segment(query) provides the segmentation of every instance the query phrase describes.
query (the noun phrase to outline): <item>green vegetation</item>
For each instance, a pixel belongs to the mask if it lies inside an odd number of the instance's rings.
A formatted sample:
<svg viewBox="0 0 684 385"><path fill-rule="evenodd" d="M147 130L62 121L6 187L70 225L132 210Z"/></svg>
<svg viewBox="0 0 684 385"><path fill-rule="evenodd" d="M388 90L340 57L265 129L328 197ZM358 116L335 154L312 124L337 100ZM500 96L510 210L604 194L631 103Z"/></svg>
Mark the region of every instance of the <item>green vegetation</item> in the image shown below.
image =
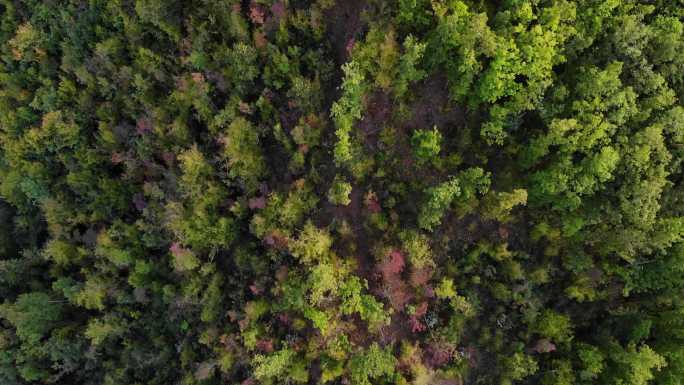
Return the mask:
<svg viewBox="0 0 684 385"><path fill-rule="evenodd" d="M0 385L47 384L120 385L319 384L388 385L530 384L555 385L684 385L684 55L684 2L680 0L187 0L0 0Z"/></svg>

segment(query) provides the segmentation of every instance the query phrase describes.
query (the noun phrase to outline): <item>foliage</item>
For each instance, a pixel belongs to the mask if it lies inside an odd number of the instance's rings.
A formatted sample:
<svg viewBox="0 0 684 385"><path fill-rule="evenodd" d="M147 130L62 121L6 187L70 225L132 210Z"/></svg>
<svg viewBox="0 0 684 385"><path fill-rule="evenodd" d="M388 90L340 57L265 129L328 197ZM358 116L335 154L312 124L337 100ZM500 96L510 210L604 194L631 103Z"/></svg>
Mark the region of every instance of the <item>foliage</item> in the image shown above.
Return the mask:
<svg viewBox="0 0 684 385"><path fill-rule="evenodd" d="M255 186L259 178L263 177L266 171L265 161L261 152L258 135L253 126L245 118L237 118L228 127L223 140L225 148L225 153L229 169L229 175L239 177L245 181L248 186Z"/></svg>
<svg viewBox="0 0 684 385"><path fill-rule="evenodd" d="M537 320L533 329L537 333L542 336L551 339L552 341L561 343L566 342L572 339L572 333L570 319L566 316L554 312L550 310L545 310Z"/></svg>
<svg viewBox="0 0 684 385"><path fill-rule="evenodd" d="M434 227L440 224L445 213L449 208L454 200L460 195L461 191L458 178L453 178L448 181L427 189L425 193L426 197L426 201L420 207L418 218L418 223L421 228L428 231L432 231Z"/></svg>
<svg viewBox="0 0 684 385"><path fill-rule="evenodd" d="M36 344L49 333L59 319L62 309L61 305L50 300L50 297L46 293L40 292L24 293L18 297L15 303L3 303L0 315L5 319L11 323L16 330L17 336L29 344Z"/></svg>
<svg viewBox="0 0 684 385"><path fill-rule="evenodd" d="M442 140L442 136L435 126L432 130L415 130L411 138L411 142L414 155L419 162L424 163L434 160L439 154Z"/></svg>
<svg viewBox="0 0 684 385"><path fill-rule="evenodd" d="M347 206L351 201L349 195L351 194L352 188L351 184L338 175L336 176L330 189L328 192L328 199L332 204Z"/></svg>
<svg viewBox="0 0 684 385"><path fill-rule="evenodd" d="M684 376L684 123L684 9L682 1L571 0L221 1L134 0L0 1L0 384L286 384L297 383L390 384L565 384L680 385Z"/></svg>
<svg viewBox="0 0 684 385"><path fill-rule="evenodd" d="M502 383L511 383L511 381L517 381L536 373L538 369L538 363L530 356L516 351L512 356L504 358L503 363L504 372L502 377Z"/></svg>
<svg viewBox="0 0 684 385"><path fill-rule="evenodd" d="M327 257L332 245L332 240L329 234L324 230L316 228L309 220L304 226L297 239L292 243L291 250L292 254L296 257L303 263L310 264L314 264L323 260Z"/></svg>
<svg viewBox="0 0 684 385"><path fill-rule="evenodd" d="M292 360L295 354L295 352L289 349L284 349L267 356L258 355L254 357L255 369L254 374L257 380L261 381L279 378L287 378L288 370L292 365Z"/></svg>
<svg viewBox="0 0 684 385"><path fill-rule="evenodd" d="M429 267L433 264L430 247L429 240L425 235L416 231L404 231L399 234L402 244L403 250L405 250L411 265L418 269L421 269L425 267Z"/></svg>
<svg viewBox="0 0 684 385"><path fill-rule="evenodd" d="M334 103L331 109L331 114L336 126L336 134L337 140L334 151L335 162L339 165L349 162L352 158L352 151L351 132L354 121L361 118L363 108L364 76L358 63L351 61L342 66L345 75L343 83L341 87L343 93L339 100Z"/></svg>
<svg viewBox="0 0 684 385"><path fill-rule="evenodd" d="M370 380L385 377L389 377L393 375L395 371L396 359L388 348L381 349L376 342L361 354L357 355L351 359L350 364L351 378L354 384L371 385Z"/></svg>
<svg viewBox="0 0 684 385"><path fill-rule="evenodd" d="M516 189L510 192L498 192L489 194L485 199L483 210L483 216L488 219L494 219L503 222L507 222L511 218L510 211L516 206L526 204L528 195L526 190L522 189Z"/></svg>

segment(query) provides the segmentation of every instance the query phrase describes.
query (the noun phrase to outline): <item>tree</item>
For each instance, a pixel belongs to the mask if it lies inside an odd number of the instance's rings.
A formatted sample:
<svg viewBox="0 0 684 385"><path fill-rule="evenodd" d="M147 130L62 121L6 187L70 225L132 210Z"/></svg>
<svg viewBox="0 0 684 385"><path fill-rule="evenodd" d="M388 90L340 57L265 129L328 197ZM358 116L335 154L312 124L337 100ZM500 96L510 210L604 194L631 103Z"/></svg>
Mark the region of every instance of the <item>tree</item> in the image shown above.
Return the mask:
<svg viewBox="0 0 684 385"><path fill-rule="evenodd" d="M348 276L340 285L340 296L342 300L340 308L343 314L352 315L350 314L358 313L362 320L367 321L371 330L377 330L381 327L387 325L390 321L389 317L382 304L371 295L362 293L363 289L367 287L367 282L363 281L355 276Z"/></svg>
<svg viewBox="0 0 684 385"><path fill-rule="evenodd" d="M328 193L328 200L332 203L338 205L342 205L347 206L352 201L349 197L352 191L352 187L350 183L345 181L338 173L333 181L333 183Z"/></svg>
<svg viewBox="0 0 684 385"><path fill-rule="evenodd" d="M544 385L572 385L576 383L575 376L573 372L571 363L569 361L561 360L553 360L553 369L545 373L542 379L541 383Z"/></svg>
<svg viewBox="0 0 684 385"><path fill-rule="evenodd" d="M442 136L435 126L432 130L414 130L411 140L414 155L418 161L422 164L435 160L439 153L442 140Z"/></svg>
<svg viewBox="0 0 684 385"><path fill-rule="evenodd" d="M555 312L551 310L545 310L536 321L534 326L533 331L543 337L548 338L555 342L560 343L568 342L573 338L572 333L572 326L569 317Z"/></svg>
<svg viewBox="0 0 684 385"><path fill-rule="evenodd" d="M367 385L371 384L370 380L373 379L375 380L383 377L390 378L395 372L396 359L388 348L383 349L379 347L377 343L373 343L367 350L360 354L355 355L349 362L351 379L354 384Z"/></svg>
<svg viewBox="0 0 684 385"><path fill-rule="evenodd" d="M510 384L514 381L521 380L536 373L538 369L538 365L535 359L528 355L519 352L515 352L511 356L504 358L502 365L503 365L503 369L501 383L504 384Z"/></svg>
<svg viewBox="0 0 684 385"><path fill-rule="evenodd" d="M158 0L136 0L135 5L135 10L137 14L143 21L152 23L163 31L176 41L180 39L180 21L178 17L179 11L175 6L170 7L166 4Z"/></svg>
<svg viewBox="0 0 684 385"><path fill-rule="evenodd" d="M362 98L365 91L365 77L358 62L352 61L343 65L344 79L341 87L342 91L342 95L339 100L335 102L331 108L331 114L336 126L336 132L337 142L334 149L334 157L337 165L344 165L352 159L352 152L351 133L354 121L361 118L363 107L363 102Z"/></svg>
<svg viewBox="0 0 684 385"><path fill-rule="evenodd" d="M256 355L253 359L253 365L255 366L254 375L257 380L270 382L277 379L286 379L288 376L288 371L291 367L296 353L290 349L282 349L268 356Z"/></svg>
<svg viewBox="0 0 684 385"><path fill-rule="evenodd" d="M631 344L625 349L613 342L610 347L610 358L611 362L600 378L610 381L615 381L630 385L645 385L654 378L654 372L666 367L667 361L663 357L658 354L647 345L638 346Z"/></svg>
<svg viewBox="0 0 684 385"><path fill-rule="evenodd" d="M483 211L483 217L487 219L492 219L501 222L506 222L510 220L510 212L515 206L527 204L527 191L524 189L516 189L511 192L491 192L485 197Z"/></svg>
<svg viewBox="0 0 684 385"><path fill-rule="evenodd" d="M325 230L317 228L311 221L307 221L303 229L299 234L298 238L292 243L290 249L293 255L301 262L305 264L315 264L325 260L328 256L332 243L332 239L329 233Z"/></svg>
<svg viewBox="0 0 684 385"><path fill-rule="evenodd" d="M90 339L93 346L97 346L102 344L108 338L116 337L124 333L126 329L125 323L120 319L105 316L100 318L94 318L89 321L85 332L85 336Z"/></svg>
<svg viewBox="0 0 684 385"><path fill-rule="evenodd" d="M449 208L454 200L460 195L461 191L458 178L453 178L434 187L428 188L425 192L426 199L420 207L418 217L418 223L421 228L428 231L432 231L434 227L440 224L445 213Z"/></svg>
<svg viewBox="0 0 684 385"><path fill-rule="evenodd" d="M0 298L0 384L264 384L325 383L426 385L542 383L551 384L681 385L684 374L684 92L684 1L456 0L339 1L233 0L0 1Z"/></svg>
<svg viewBox="0 0 684 385"><path fill-rule="evenodd" d="M597 347L591 345L580 343L577 348L577 354L581 363L582 370L579 373L580 379L584 381L595 379L603 370L605 357Z"/></svg>
<svg viewBox="0 0 684 385"><path fill-rule="evenodd" d="M430 246L428 237L423 234L416 231L407 230L400 233L399 236L402 243L402 249L406 252L409 262L414 268L419 269L428 268L432 266L433 264Z"/></svg>
<svg viewBox="0 0 684 385"><path fill-rule="evenodd" d="M398 76L394 83L394 93L399 99L407 92L411 84L424 78L428 74L420 66L428 44L419 42L414 36L410 35L405 38L403 45L403 52L399 59L398 68Z"/></svg>
<svg viewBox="0 0 684 385"><path fill-rule="evenodd" d="M245 119L240 117L234 120L228 127L225 133L223 140L225 152L229 168L229 175L241 178L245 183L250 191L255 188L259 179L265 175L266 167L259 143L259 138L257 132L251 124Z"/></svg>
<svg viewBox="0 0 684 385"><path fill-rule="evenodd" d="M48 294L43 292L32 292L19 295L14 303L4 302L0 308L0 316L5 319L15 328L17 336L30 345L38 344L56 326L61 317L63 308L60 302L52 300Z"/></svg>

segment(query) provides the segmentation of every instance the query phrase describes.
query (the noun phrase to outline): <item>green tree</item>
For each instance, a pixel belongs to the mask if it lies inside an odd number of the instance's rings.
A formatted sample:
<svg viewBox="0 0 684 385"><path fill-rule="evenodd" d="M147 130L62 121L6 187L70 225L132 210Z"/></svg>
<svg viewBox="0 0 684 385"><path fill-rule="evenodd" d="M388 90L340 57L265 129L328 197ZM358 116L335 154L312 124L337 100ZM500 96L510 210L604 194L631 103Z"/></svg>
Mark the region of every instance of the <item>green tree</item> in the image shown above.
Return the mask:
<svg viewBox="0 0 684 385"><path fill-rule="evenodd" d="M487 219L493 219L502 222L506 222L510 220L510 212L515 206L527 204L527 191L524 189L516 189L510 192L492 192L486 196L483 205L483 217Z"/></svg>
<svg viewBox="0 0 684 385"><path fill-rule="evenodd" d="M538 364L534 358L528 355L518 352L517 352L508 357L504 358L502 365L502 373L501 384L511 384L515 381L521 380L536 373L538 369Z"/></svg>
<svg viewBox="0 0 684 385"><path fill-rule="evenodd" d="M48 294L43 292L32 292L19 295L14 303L8 302L3 303L0 309L0 316L5 319L15 328L17 336L30 345L38 344L60 321L63 310L62 304L57 300L52 300Z"/></svg>
<svg viewBox="0 0 684 385"><path fill-rule="evenodd" d="M241 178L250 190L255 188L259 179L265 175L266 171L266 166L259 142L258 133L250 123L244 118L236 118L228 127L223 138L225 153L229 168L229 175Z"/></svg>
<svg viewBox="0 0 684 385"><path fill-rule="evenodd" d="M350 183L344 180L340 175L336 175L332 185L328 192L328 200L332 203L337 205L341 205L348 206L351 202L350 195L352 191L352 187Z"/></svg>
<svg viewBox="0 0 684 385"><path fill-rule="evenodd" d="M365 92L365 77L358 62L352 61L343 65L344 79L341 87L342 94L338 101L335 102L331 108L331 114L336 126L336 134L337 140L334 150L334 157L337 165L343 165L352 160L352 141L351 134L354 122L360 118L363 110L363 102L362 98Z"/></svg>
<svg viewBox="0 0 684 385"><path fill-rule="evenodd" d="M644 385L650 382L654 377L655 373L666 366L667 362L664 357L658 354L647 345L638 346L631 344L626 349L614 343L610 347L610 351L609 355L611 363L601 376L603 380L631 385Z"/></svg>
<svg viewBox="0 0 684 385"><path fill-rule="evenodd" d="M383 377L390 378L395 372L396 359L388 348L382 349L375 342L367 350L360 354L356 355L351 359L349 364L350 368L350 375L353 383L363 385L371 385L371 379L375 380Z"/></svg>
<svg viewBox="0 0 684 385"><path fill-rule="evenodd" d="M428 188L425 192L426 197L424 203L419 207L418 222L419 226L424 230L431 231L441 223L443 217L455 199L460 195L461 191L458 178L453 177L448 181L440 184L434 187Z"/></svg>
<svg viewBox="0 0 684 385"><path fill-rule="evenodd" d="M327 230L317 228L311 221L307 221L296 240L292 244L290 248L291 253L300 261L305 264L314 264L325 260L329 255L333 240Z"/></svg>
<svg viewBox="0 0 684 385"><path fill-rule="evenodd" d="M435 126L432 130L415 130L411 138L411 144L415 158L422 164L435 160L440 153L442 138L441 134Z"/></svg>
<svg viewBox="0 0 684 385"><path fill-rule="evenodd" d="M561 343L570 341L573 337L572 326L570 318L562 314L557 313L551 310L545 310L536 321L534 326L533 331L543 337L548 338L555 342Z"/></svg>

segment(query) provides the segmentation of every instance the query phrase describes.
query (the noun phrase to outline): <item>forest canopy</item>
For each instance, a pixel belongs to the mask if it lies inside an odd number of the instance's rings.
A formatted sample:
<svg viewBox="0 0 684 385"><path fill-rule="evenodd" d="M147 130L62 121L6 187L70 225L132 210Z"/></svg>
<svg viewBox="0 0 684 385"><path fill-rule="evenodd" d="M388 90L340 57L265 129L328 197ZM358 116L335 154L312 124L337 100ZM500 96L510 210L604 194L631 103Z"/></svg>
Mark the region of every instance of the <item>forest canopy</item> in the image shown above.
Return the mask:
<svg viewBox="0 0 684 385"><path fill-rule="evenodd" d="M400 385L534 384L551 385L684 385L684 4L681 0L0 0L0 384L167 385L263 384Z"/></svg>

